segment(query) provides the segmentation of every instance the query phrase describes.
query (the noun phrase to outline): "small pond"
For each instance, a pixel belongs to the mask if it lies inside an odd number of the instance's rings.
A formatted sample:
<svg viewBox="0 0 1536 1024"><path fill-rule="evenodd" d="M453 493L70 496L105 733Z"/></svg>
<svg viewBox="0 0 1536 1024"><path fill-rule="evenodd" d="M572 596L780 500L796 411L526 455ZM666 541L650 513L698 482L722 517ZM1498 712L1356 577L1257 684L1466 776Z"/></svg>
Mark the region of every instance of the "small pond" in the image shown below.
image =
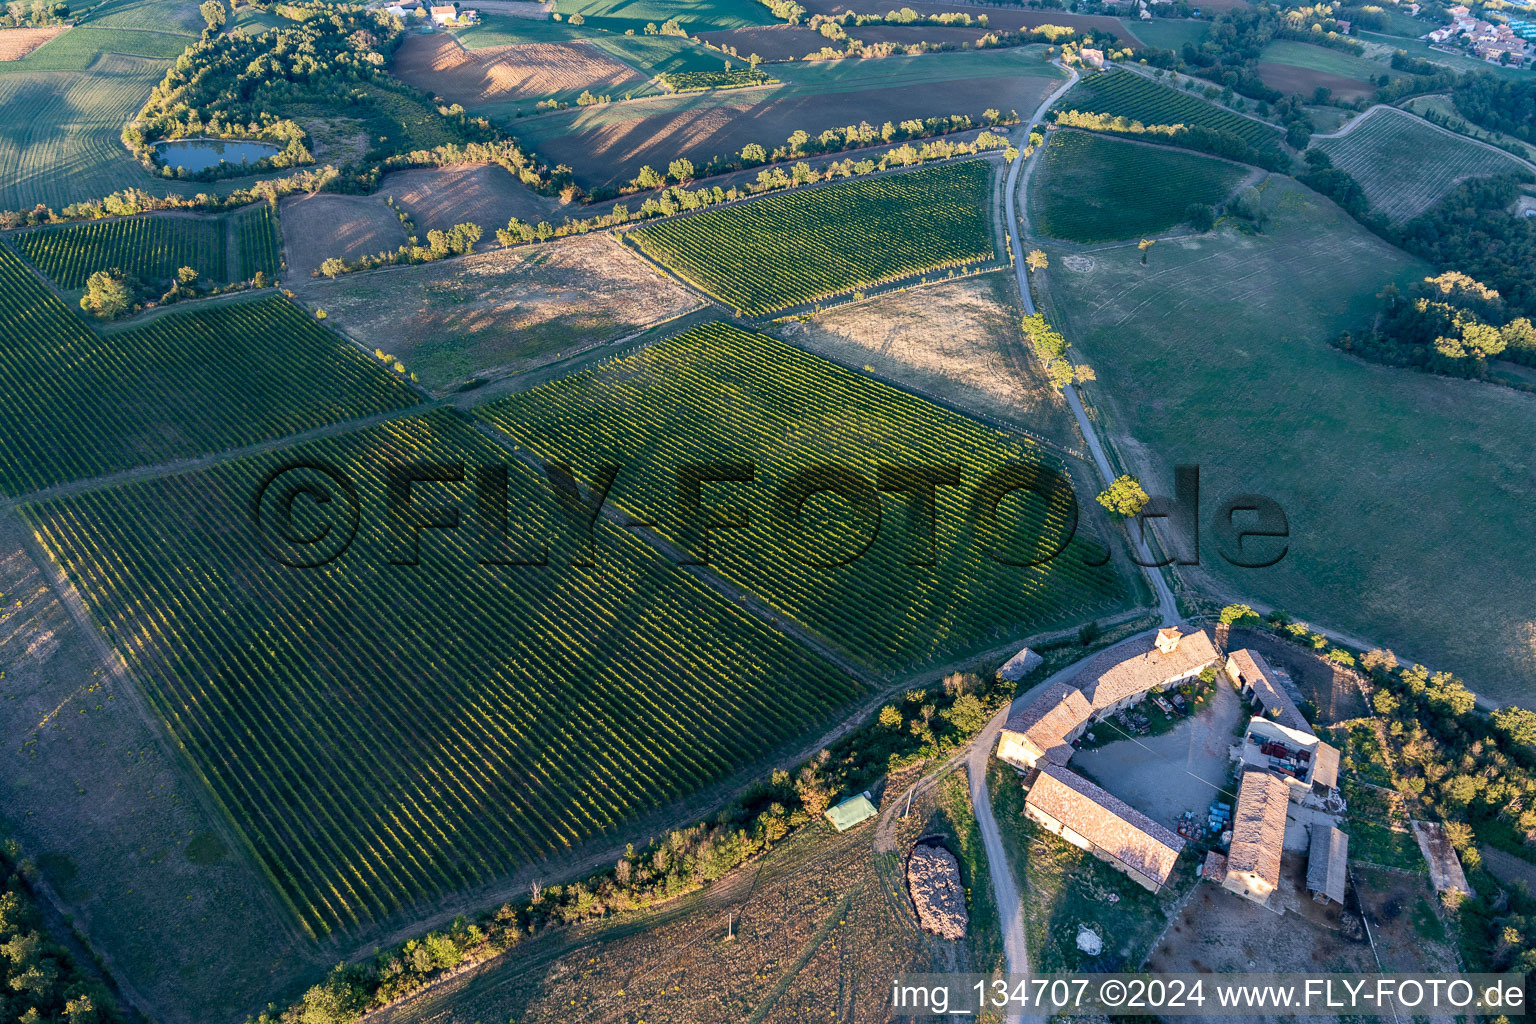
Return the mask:
<svg viewBox="0 0 1536 1024"><path fill-rule="evenodd" d="M163 163L170 167L181 167L190 172L196 172L217 166L222 163L251 163L281 152L280 147L266 143L237 140L190 139L156 143L155 147Z"/></svg>

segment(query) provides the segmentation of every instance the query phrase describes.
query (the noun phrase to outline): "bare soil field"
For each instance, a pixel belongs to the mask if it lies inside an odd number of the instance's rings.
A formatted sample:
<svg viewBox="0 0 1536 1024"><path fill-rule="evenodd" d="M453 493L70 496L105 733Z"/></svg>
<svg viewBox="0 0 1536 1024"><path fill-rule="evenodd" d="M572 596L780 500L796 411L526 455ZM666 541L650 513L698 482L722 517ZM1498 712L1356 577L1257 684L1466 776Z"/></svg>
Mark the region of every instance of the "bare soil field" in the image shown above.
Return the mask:
<svg viewBox="0 0 1536 1024"><path fill-rule="evenodd" d="M1454 972L1458 970L1457 959L1436 906L1438 902L1427 875L1351 864L1352 889L1370 923L1383 971L1395 973L1428 972Z"/></svg>
<svg viewBox="0 0 1536 1024"><path fill-rule="evenodd" d="M367 197L314 194L283 200L280 211L289 280L306 280L325 259L335 256L349 258L399 248L407 239L396 214L384 203L382 195Z"/></svg>
<svg viewBox="0 0 1536 1024"><path fill-rule="evenodd" d="M428 387L443 393L474 377L489 378L522 372L631 334L701 305L687 292L607 236L593 234L541 245L496 250L441 264L399 268L300 285L302 298L327 310L329 322L370 350L380 348L397 358Z"/></svg>
<svg viewBox="0 0 1536 1024"><path fill-rule="evenodd" d="M885 121L962 114L978 117L988 107L1029 112L1059 79L1045 77L1019 76L928 82L919 87L905 86L816 95L784 95L781 89L736 90L730 97L705 97L682 107L647 115L651 104L625 104L626 110L567 120L571 130L533 141L540 155L550 162L571 165L577 182L588 188L627 183L645 164L664 169L669 161L683 155L700 167L716 155L734 154L753 141L772 149L799 128L813 135L862 120L878 125ZM905 58L923 62L931 57Z"/></svg>
<svg viewBox="0 0 1536 1024"><path fill-rule="evenodd" d="M67 30L68 26L58 26L17 28L0 30L0 62L20 60L39 47Z"/></svg>
<svg viewBox="0 0 1536 1024"><path fill-rule="evenodd" d="M1330 89L1334 99L1350 101L1372 95L1378 87L1374 84L1332 73L1273 62L1258 62L1258 74L1265 85L1287 94L1297 93L1310 98L1319 85Z"/></svg>
<svg viewBox="0 0 1536 1024"><path fill-rule="evenodd" d="M1139 43L1117 19L1109 16L1079 15L1056 11L1035 11L990 7L973 7L929 0L909 0L899 6L913 9L920 15L952 13L958 10L968 10L974 16L987 15L989 31L1017 31L1024 27L1033 28L1046 24L1076 28L1079 32L1113 36L1129 46ZM867 6L845 0L804 0L808 14L840 14L847 11L870 13ZM1246 6L1245 0L1227 0L1231 6ZM864 38L860 33L874 27L854 31L850 25L850 34ZM1201 4L1202 8L1214 9L1220 4ZM895 7L880 7L876 9L887 10Z"/></svg>
<svg viewBox="0 0 1536 1024"><path fill-rule="evenodd" d="M868 825L840 836L819 821L803 828L761 860L737 870L706 888L654 910L552 933L515 948L502 957L376 1017L383 1024L469 1024L476 1021L515 1020L522 1024L563 1024L575 1020L631 1020L691 1024L743 1021L777 1024L830 1018L854 1024L888 1021L888 979L901 970L945 970L945 947L956 946L920 933L900 881L900 859L894 854L872 854Z"/></svg>
<svg viewBox="0 0 1536 1024"><path fill-rule="evenodd" d="M852 368L865 367L876 374L961 408L1013 420L1062 443L1074 443L1073 424L1062 396L1043 382L1018 323L1023 313L1013 300L1011 270L889 294L824 312L808 323L790 321L775 332L789 342Z"/></svg>
<svg viewBox="0 0 1536 1024"><path fill-rule="evenodd" d="M561 204L556 200L541 196L526 188L502 167L491 163L392 172L384 176L378 196L391 196L408 212L421 235L430 230L445 230L459 223L476 223L485 228L485 237L492 238L496 228L504 227L512 216L534 223L550 217Z"/></svg>
<svg viewBox="0 0 1536 1024"><path fill-rule="evenodd" d="M581 41L537 42L466 51L455 38L445 32L428 35L408 34L395 55L390 69L405 82L469 107L502 100L541 99L588 89L599 95L617 93L644 83L644 78L602 50Z"/></svg>
<svg viewBox="0 0 1536 1024"><path fill-rule="evenodd" d="M1281 884L1270 900L1280 900L1289 910L1283 918L1210 882L1201 881L1155 947L1146 964L1148 971L1213 974L1276 970L1351 973L1377 970L1373 952L1355 912L1336 906L1327 907L1314 903L1305 889L1305 854L1285 853L1282 863ZM1224 1017L1185 1017L1189 1021L1218 1021ZM1247 1017L1253 1021L1291 1018Z"/></svg>
<svg viewBox="0 0 1536 1024"><path fill-rule="evenodd" d="M53 580L30 549L29 532L11 513L0 518L0 731L6 785L0 788L0 818L25 857L38 865L42 890L64 903L75 924L147 1019L177 1024L229 1021L270 1001L290 999L324 971L333 955L304 939L245 856L221 838L224 821L203 808L201 788L143 713L135 683L116 674L93 628L81 626L52 588Z"/></svg>

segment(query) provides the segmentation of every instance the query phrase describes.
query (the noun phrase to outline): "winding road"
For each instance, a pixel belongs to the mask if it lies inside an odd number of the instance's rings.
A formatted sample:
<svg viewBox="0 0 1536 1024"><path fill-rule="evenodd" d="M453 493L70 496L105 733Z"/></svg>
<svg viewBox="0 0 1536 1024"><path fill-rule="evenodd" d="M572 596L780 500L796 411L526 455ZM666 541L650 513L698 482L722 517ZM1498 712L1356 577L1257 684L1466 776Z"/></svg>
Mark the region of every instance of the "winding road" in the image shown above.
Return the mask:
<svg viewBox="0 0 1536 1024"><path fill-rule="evenodd" d="M1057 671L999 711L973 742L966 756L971 799L988 860L990 878L998 911L1008 973L1020 976L1030 972L1021 896L992 809L986 776L990 753L1007 719L1015 708L1021 708L1052 684L1073 677L1087 658ZM1020 230L1025 212L1019 191L1026 184L1038 151L1026 157L1021 153L1010 166L1000 199L1002 219L1007 225L1022 306L1027 314L1036 314L1024 260L1025 252ZM1178 606L1159 569L1149 567L1154 560L1144 538L1132 535L1132 542L1154 593L1163 625L1178 621ZM1070 384L1063 392L1105 485L1115 476L1098 435L1075 390ZM1023 129L1026 134L1056 100L1075 84L1079 77L1075 69L1068 68L1069 78L1042 101ZM1015 1012L1007 1017L1008 1022L1036 1022L1041 1017Z"/></svg>

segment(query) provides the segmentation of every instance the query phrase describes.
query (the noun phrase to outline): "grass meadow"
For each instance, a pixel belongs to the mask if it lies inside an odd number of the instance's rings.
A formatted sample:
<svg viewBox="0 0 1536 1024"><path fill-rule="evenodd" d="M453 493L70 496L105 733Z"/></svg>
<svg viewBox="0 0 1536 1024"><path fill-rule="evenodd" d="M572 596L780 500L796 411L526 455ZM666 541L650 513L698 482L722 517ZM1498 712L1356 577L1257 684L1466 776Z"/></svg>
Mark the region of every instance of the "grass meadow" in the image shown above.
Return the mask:
<svg viewBox="0 0 1536 1024"><path fill-rule="evenodd" d="M1095 366L1102 386L1089 386L1089 398L1121 454L1155 491L1168 491L1175 463L1201 466L1203 576L1222 590L1283 607L1306 619L1394 647L1403 657L1462 674L1473 688L1497 700L1523 696L1536 681L1536 633L1527 547L1536 523L1536 462L1528 441L1536 427L1536 398L1509 389L1374 365L1349 358L1328 345L1335 333L1368 322L1384 285L1406 285L1430 269L1366 232L1337 208L1286 178L1273 177L1262 189L1268 221L1265 233L1159 243L1143 268L1134 245L1094 252L1092 270L1074 273L1053 257L1042 298L1045 310L1077 345L1076 359ZM1243 491L1269 495L1287 511L1291 535L1286 558L1269 569L1237 569L1221 559L1207 526L1220 500Z"/></svg>
<svg viewBox="0 0 1536 1024"><path fill-rule="evenodd" d="M1092 133L1061 129L1053 132L1039 172L1044 179L1034 193L1033 221L1041 231L1055 238L1086 243L1159 234L1183 222L1191 204L1214 206L1222 202L1245 176L1245 168L1235 164L1169 148L1116 139Z"/></svg>

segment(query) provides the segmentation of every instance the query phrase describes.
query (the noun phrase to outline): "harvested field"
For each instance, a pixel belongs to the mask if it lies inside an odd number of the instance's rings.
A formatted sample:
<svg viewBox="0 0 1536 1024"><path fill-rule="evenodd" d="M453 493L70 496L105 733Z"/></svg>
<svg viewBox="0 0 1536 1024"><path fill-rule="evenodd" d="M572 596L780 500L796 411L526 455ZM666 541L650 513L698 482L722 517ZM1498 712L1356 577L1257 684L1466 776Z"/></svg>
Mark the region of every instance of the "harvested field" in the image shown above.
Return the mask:
<svg viewBox="0 0 1536 1024"><path fill-rule="evenodd" d="M1014 419L1067 444L1073 439L1073 429L1062 397L1040 379L1021 332L1011 270L886 295L829 310L809 322L787 322L779 332L786 340L846 366L861 367L964 409Z"/></svg>
<svg viewBox="0 0 1536 1024"><path fill-rule="evenodd" d="M593 234L538 246L488 252L439 266L426 265L309 284L301 288L303 299L328 310L328 322L370 349L378 347L397 357L430 388L444 391L472 377L517 372L626 335L700 305L687 292L605 235Z"/></svg>
<svg viewBox="0 0 1536 1024"><path fill-rule="evenodd" d="M407 239L396 214L384 203L382 196L365 197L314 194L284 200L280 208L290 279L308 278L325 259L335 256L349 258L399 248Z"/></svg>
<svg viewBox="0 0 1536 1024"><path fill-rule="evenodd" d="M66 30L67 26L58 25L36 28L20 28L0 30L0 61L13 61L21 59Z"/></svg>
<svg viewBox="0 0 1536 1024"><path fill-rule="evenodd" d="M504 100L541 99L578 93L588 89L601 96L644 84L640 75L602 50L583 41L540 42L467 50L448 33L425 35L408 34L395 55L391 70L407 83L469 107Z"/></svg>
<svg viewBox="0 0 1536 1024"><path fill-rule="evenodd" d="M964 114L977 118L988 108L1027 113L1059 82L1056 70L1039 59L1035 51L1005 50L793 65L774 69L786 86L677 97L645 103L591 107L518 122L519 134L548 161L572 166L577 182L588 188L629 182L644 164L664 168L668 161L683 155L701 167L717 155L733 155L754 141L772 149L799 128L814 134L862 120L878 126L885 121Z"/></svg>
<svg viewBox="0 0 1536 1024"><path fill-rule="evenodd" d="M1310 99L1317 87L1321 86L1329 89L1333 98L1348 101L1370 96L1377 88L1374 84L1336 74L1284 64L1265 61L1257 65L1259 76L1266 86L1287 94L1300 94Z"/></svg>
<svg viewBox="0 0 1536 1024"><path fill-rule="evenodd" d="M504 226L513 215L531 223L551 217L560 204L555 200L541 196L526 188L502 167L491 163L391 172L383 178L379 195L390 196L408 212L420 234L436 229L445 230L459 223L473 222L485 228L487 238L493 237L495 229Z"/></svg>

